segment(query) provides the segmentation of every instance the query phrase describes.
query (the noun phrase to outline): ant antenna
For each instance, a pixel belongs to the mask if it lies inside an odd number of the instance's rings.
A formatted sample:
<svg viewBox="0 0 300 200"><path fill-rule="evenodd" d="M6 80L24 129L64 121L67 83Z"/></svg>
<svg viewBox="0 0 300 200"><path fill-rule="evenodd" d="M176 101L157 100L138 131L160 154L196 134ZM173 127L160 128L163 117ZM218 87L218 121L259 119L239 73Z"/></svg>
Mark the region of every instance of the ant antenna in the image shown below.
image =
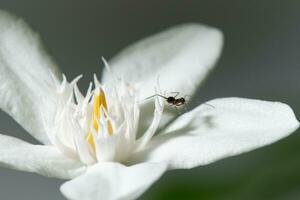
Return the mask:
<svg viewBox="0 0 300 200"><path fill-rule="evenodd" d="M151 96L146 98L145 100L147 100L156 96L158 96L162 98L166 99L168 98L159 94L155 94Z"/></svg>

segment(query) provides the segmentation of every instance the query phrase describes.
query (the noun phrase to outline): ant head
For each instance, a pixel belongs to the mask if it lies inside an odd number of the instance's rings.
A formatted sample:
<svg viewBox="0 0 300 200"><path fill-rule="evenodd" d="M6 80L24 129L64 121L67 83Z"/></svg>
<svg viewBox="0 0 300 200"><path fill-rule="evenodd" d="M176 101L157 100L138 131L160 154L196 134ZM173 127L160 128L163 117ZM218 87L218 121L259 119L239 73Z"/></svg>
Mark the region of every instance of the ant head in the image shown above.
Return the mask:
<svg viewBox="0 0 300 200"><path fill-rule="evenodd" d="M167 98L167 102L170 103L174 102L175 99L176 98L171 96Z"/></svg>

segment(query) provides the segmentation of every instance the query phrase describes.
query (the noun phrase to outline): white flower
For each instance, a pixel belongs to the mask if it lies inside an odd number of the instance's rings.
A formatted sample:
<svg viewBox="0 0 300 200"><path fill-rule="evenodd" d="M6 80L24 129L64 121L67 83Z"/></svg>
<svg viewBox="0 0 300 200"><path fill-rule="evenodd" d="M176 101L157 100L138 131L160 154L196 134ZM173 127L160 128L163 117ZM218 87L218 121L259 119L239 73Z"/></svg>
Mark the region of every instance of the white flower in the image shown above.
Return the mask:
<svg viewBox="0 0 300 200"><path fill-rule="evenodd" d="M167 170L191 168L207 164L226 157L240 154L269 144L289 135L298 128L299 124L291 108L283 103L237 98L221 98L207 102L215 108L203 104L177 118L177 112L172 106L166 105L164 110L164 99L156 97L155 102L143 100L154 94L158 76L163 90L180 92L182 94L192 94L218 59L221 50L223 38L219 30L199 24L188 24L175 27L155 36L146 39L126 49L110 62L111 72L105 70L100 84L96 76L85 97L77 88L79 77L70 83L64 78L60 81L61 74L49 57L43 53L38 39L25 23L6 13L0 11L0 108L10 115L34 137L44 145L33 145L19 139L0 134L0 165L3 166L53 177L72 179L61 186L61 191L67 198L76 200L115 199L135 199L140 195Z"/></svg>

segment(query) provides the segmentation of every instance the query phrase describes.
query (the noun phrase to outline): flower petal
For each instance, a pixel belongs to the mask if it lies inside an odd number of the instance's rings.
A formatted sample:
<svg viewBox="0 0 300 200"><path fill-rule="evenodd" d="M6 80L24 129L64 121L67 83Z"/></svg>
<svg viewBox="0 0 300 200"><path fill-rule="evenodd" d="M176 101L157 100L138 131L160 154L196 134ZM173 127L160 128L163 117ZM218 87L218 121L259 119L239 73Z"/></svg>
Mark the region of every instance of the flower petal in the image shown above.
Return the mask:
<svg viewBox="0 0 300 200"><path fill-rule="evenodd" d="M159 162L163 161L168 162L170 168L191 168L200 165L205 165L220 159L239 154L270 144L289 135L299 127L299 123L296 118L292 110L288 105L277 102L271 102L238 98L225 98L218 99L208 102L211 106L204 104L185 114L173 122L162 134L155 137L147 150L137 153L134 160L136 162L146 161L150 162Z"/></svg>
<svg viewBox="0 0 300 200"><path fill-rule="evenodd" d="M158 76L163 90L179 92L183 94L187 91L191 94L205 77L208 72L214 65L220 54L223 42L222 33L217 29L199 24L184 24L169 29L163 32L147 38L128 47L110 61L110 65L114 74L128 82L135 83L140 83L141 100L149 96L153 95L154 87L157 83ZM104 71L102 79L104 83L108 82L110 78L108 73Z"/></svg>
<svg viewBox="0 0 300 200"><path fill-rule="evenodd" d="M152 117L148 115L153 109L152 101L143 101L147 98L155 94L154 88L159 82L162 91L167 91L167 95L175 95L170 92L179 92L183 96L187 95L192 96L198 86L204 79L208 73L212 68L220 55L223 43L223 35L218 29L199 24L183 24L169 29L163 32L147 38L132 45L126 48L109 62L112 73L122 78L127 82L133 83L133 86L139 89L139 98L144 105L141 108L141 116L142 120L139 126L139 135L145 131L149 125ZM179 114L172 109L166 108L165 113L161 121L160 128ZM112 78L109 72L104 70L102 80L107 85L111 85Z"/></svg>
<svg viewBox="0 0 300 200"><path fill-rule="evenodd" d="M67 182L61 186L61 191L68 199L77 200L93 200L97 199L114 200L124 200L128 199L129 200L136 199L162 175L166 169L166 164L160 163L145 163L127 167L123 165L116 163L107 163L103 162L105 163L100 163L92 167L84 174L72 180Z"/></svg>
<svg viewBox="0 0 300 200"><path fill-rule="evenodd" d="M45 176L61 178L65 179L72 178L80 174L84 171L85 167L82 166L78 160L68 158L64 156L55 148L51 146L39 145L33 145L13 137L8 136L0 134L0 166L2 166L18 170L37 173Z"/></svg>
<svg viewBox="0 0 300 200"><path fill-rule="evenodd" d="M10 115L30 133L41 142L48 143L48 139L45 133L42 121L41 112L43 112L45 116L50 116L54 110L52 100L54 93L54 84L51 74L57 74L57 70L54 64L47 55L43 51L38 36L30 30L30 28L22 21L1 10L0 13L0 94L1 98L0 103L0 108L2 109Z"/></svg>

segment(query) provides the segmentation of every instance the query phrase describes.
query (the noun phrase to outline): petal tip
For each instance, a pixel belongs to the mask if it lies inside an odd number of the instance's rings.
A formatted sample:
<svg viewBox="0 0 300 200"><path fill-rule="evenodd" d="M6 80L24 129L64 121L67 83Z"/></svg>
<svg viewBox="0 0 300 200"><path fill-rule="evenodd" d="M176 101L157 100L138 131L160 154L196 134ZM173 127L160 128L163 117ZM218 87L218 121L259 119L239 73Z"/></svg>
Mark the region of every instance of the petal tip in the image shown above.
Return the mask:
<svg viewBox="0 0 300 200"><path fill-rule="evenodd" d="M178 25L170 28L173 29L182 29L186 31L187 32L192 32L197 36L202 39L204 35L204 33L208 35L205 35L210 37L218 43L223 44L224 36L223 32L219 29L219 28L203 24L199 23L185 23L180 25Z"/></svg>
<svg viewBox="0 0 300 200"><path fill-rule="evenodd" d="M292 131L296 131L299 128L300 124L300 123L297 118L292 108L287 104L279 102L274 102L276 103L280 105L281 105L282 108L281 108L284 113L286 113L286 117L290 119L289 122L292 127L294 127L291 129L295 129Z"/></svg>

